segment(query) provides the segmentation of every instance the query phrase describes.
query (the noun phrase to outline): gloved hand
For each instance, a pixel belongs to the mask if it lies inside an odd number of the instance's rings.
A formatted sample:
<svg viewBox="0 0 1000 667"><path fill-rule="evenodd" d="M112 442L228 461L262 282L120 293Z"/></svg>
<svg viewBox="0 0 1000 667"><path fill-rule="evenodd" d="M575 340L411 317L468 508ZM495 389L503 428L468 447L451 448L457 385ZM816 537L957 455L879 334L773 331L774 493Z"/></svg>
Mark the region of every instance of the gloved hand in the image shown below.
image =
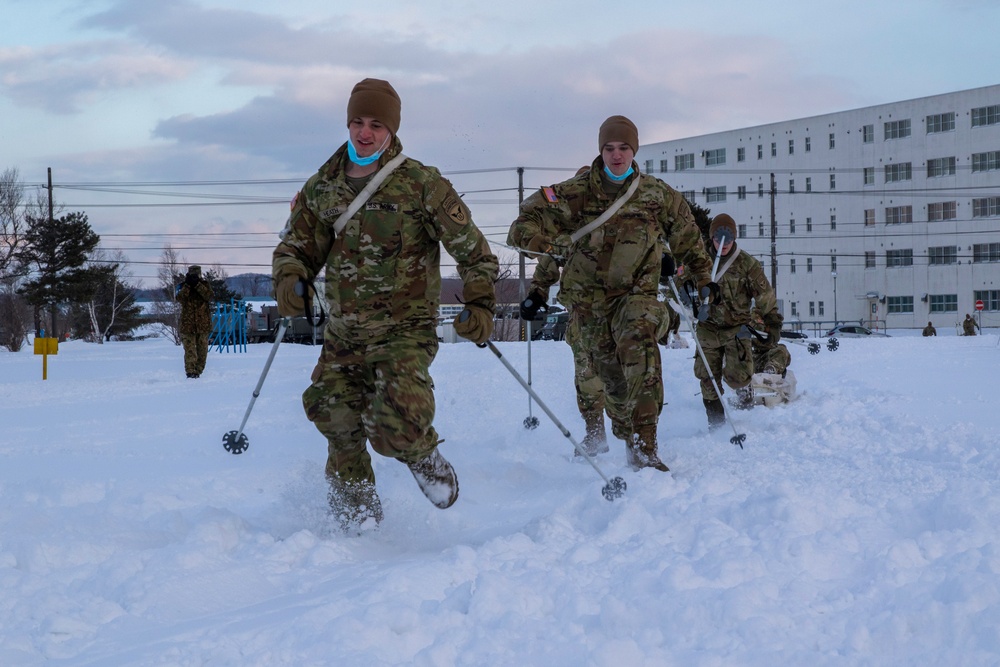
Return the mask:
<svg viewBox="0 0 1000 667"><path fill-rule="evenodd" d="M663 253L661 260L661 268L659 282L662 285L669 285L669 279L675 275L676 271L675 263L672 257L669 253Z"/></svg>
<svg viewBox="0 0 1000 667"><path fill-rule="evenodd" d="M552 242L549 237L541 233L539 233L530 238L527 242L526 249L534 253L546 253L550 251L552 247Z"/></svg>
<svg viewBox="0 0 1000 667"><path fill-rule="evenodd" d="M185 278L185 284L193 288L197 285L200 280L199 276L194 273L188 273Z"/></svg>
<svg viewBox="0 0 1000 667"><path fill-rule="evenodd" d="M283 277L275 286L274 290L279 314L286 317L299 316L305 314L305 302L304 297L307 286L305 277L297 274L291 274Z"/></svg>
<svg viewBox="0 0 1000 667"><path fill-rule="evenodd" d="M453 321L454 330L459 335L477 344L482 344L489 340L494 328L493 314L489 309L470 302L466 307Z"/></svg>
<svg viewBox="0 0 1000 667"><path fill-rule="evenodd" d="M520 304L520 316L522 320L534 320L539 310L544 307L547 310L545 299L537 292L533 292Z"/></svg>
<svg viewBox="0 0 1000 667"><path fill-rule="evenodd" d="M773 323L767 326L767 332L768 336L767 341L767 346L772 347L778 345L780 341L781 323Z"/></svg>
<svg viewBox="0 0 1000 667"><path fill-rule="evenodd" d="M713 282L707 282L701 289L701 294L702 298L712 305L717 305L722 302L721 289L717 283Z"/></svg>

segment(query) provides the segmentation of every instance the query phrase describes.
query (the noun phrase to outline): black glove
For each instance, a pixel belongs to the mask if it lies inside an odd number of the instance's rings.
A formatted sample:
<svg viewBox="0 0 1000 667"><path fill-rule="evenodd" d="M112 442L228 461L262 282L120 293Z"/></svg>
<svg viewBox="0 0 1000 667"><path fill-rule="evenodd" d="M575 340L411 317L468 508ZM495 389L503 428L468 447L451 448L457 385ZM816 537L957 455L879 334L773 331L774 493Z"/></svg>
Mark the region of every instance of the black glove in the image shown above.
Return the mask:
<svg viewBox="0 0 1000 667"><path fill-rule="evenodd" d="M767 340L768 347L773 347L779 344L780 340L781 323L768 325L767 331L768 335Z"/></svg>
<svg viewBox="0 0 1000 667"><path fill-rule="evenodd" d="M675 275L676 271L676 267L673 259L671 255L667 253L664 253L661 258L661 269L659 281L661 285L669 285L669 279Z"/></svg>
<svg viewBox="0 0 1000 667"><path fill-rule="evenodd" d="M712 305L717 305L722 302L721 289L717 283L713 282L709 282L701 288L701 297Z"/></svg>
<svg viewBox="0 0 1000 667"><path fill-rule="evenodd" d="M185 278L185 283L192 288L196 286L200 280L199 275L192 273L188 273Z"/></svg>
<svg viewBox="0 0 1000 667"><path fill-rule="evenodd" d="M544 299L538 292L532 292L520 305L520 316L522 320L534 320L540 309L548 310Z"/></svg>
<svg viewBox="0 0 1000 667"><path fill-rule="evenodd" d="M694 320L703 321L707 318L708 308L702 308L702 301L698 291L693 281L687 279L682 286L682 293L687 296L687 304L691 306Z"/></svg>

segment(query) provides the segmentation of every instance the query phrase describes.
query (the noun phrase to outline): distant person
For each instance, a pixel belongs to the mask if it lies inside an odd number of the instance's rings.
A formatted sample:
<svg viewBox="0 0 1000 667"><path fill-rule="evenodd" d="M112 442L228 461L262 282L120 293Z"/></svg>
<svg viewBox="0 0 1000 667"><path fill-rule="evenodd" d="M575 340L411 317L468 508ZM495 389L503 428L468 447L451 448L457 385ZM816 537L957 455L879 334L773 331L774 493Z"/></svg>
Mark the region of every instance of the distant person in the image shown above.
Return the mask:
<svg viewBox="0 0 1000 667"><path fill-rule="evenodd" d="M922 332L922 336L926 337L938 335L935 328L930 321L927 325Z"/></svg>
<svg viewBox="0 0 1000 667"><path fill-rule="evenodd" d="M775 348L779 343L783 316L778 312L776 296L758 260L740 249L736 242L737 230L734 218L724 213L714 217L709 228L710 257L719 259L719 266L715 279L721 290L721 301L710 307L708 317L697 325L695 334L702 348L708 367L702 360L702 355L695 355L694 374L700 380L702 396L710 429L717 428L725 422L725 411L715 387L724 392L723 382L736 391L735 408L750 409L754 404L752 379L754 372L754 360L751 342L752 335L744 331L744 325L751 324L751 307L758 309L767 333L767 344Z"/></svg>
<svg viewBox="0 0 1000 667"><path fill-rule="evenodd" d="M211 304L214 299L213 291L208 282L202 279L202 268L198 265L193 265L188 268L187 273L177 292L176 299L182 305L178 332L183 346L185 371L188 378L199 378L205 368L212 325Z"/></svg>
<svg viewBox="0 0 1000 667"><path fill-rule="evenodd" d="M598 134L598 155L587 172L539 190L524 201L508 233L508 244L533 253L551 253L565 258L558 299L589 328L580 335L590 341L598 374L605 386L606 408L612 416L612 431L626 442L626 461L635 470L649 467L661 471L669 471L658 455L657 424L663 404L663 382L658 342L668 326L667 306L657 299L661 256L666 239L678 259L684 262L701 287L718 288L708 283L711 266L688 204L682 196L658 178L641 172L634 159L639 144L637 127L625 116L611 116L601 124Z"/></svg>
<svg viewBox="0 0 1000 667"><path fill-rule="evenodd" d="M347 102L346 122L349 138L293 198L291 213L273 255L272 270L279 313L285 317L302 314L315 277L325 268L325 294L330 311L322 351L302 400L307 417L329 441L326 468L331 512L347 533L366 529L384 518L366 440L377 454L399 461L409 469L424 495L437 507L447 509L458 499L458 476L438 448L442 441L432 424L436 405L429 368L438 350L436 327L441 293L440 256L442 246L455 259L463 284L464 311L454 320L455 333L476 343L488 342L493 330L498 263L460 196L438 170L403 155L398 133L401 111L400 97L387 81L368 78L355 85ZM371 185L384 176L378 188Z"/></svg>
<svg viewBox="0 0 1000 667"><path fill-rule="evenodd" d="M581 444L587 454L594 456L609 451L606 434L604 418L606 403L604 384L597 371L596 348L594 341L594 324L580 314L591 311L588 303L576 308L567 308L568 316L565 340L572 350L574 361L574 383L578 409L585 423L585 435ZM529 321L534 320L540 310L545 307L550 288L559 281L560 273L559 261L549 255L543 255L538 258L527 299L521 305L520 312L522 319ZM613 432L628 434L630 427L624 425L613 426ZM588 165L581 167L576 173L577 177L591 170ZM575 450L573 455L580 456Z"/></svg>
<svg viewBox="0 0 1000 667"><path fill-rule="evenodd" d="M981 329L977 321L969 314L967 314L963 323L963 335L968 336L976 336L976 329Z"/></svg>

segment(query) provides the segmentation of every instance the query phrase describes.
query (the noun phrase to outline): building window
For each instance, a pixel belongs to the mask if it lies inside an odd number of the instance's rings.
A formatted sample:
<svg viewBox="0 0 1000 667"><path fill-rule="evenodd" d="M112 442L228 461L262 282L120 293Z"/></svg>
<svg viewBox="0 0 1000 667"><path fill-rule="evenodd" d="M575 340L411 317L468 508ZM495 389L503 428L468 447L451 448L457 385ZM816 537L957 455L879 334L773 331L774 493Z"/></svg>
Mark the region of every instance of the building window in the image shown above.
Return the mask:
<svg viewBox="0 0 1000 667"><path fill-rule="evenodd" d="M796 226L795 223L795 219L790 219L789 224L789 231L790 235L794 235Z"/></svg>
<svg viewBox="0 0 1000 667"><path fill-rule="evenodd" d="M991 106L974 108L971 110L972 128L991 125L1000 123L1000 105L993 105Z"/></svg>
<svg viewBox="0 0 1000 667"><path fill-rule="evenodd" d="M805 145L804 149L806 153L811 152L811 137L807 136L804 140Z"/></svg>
<svg viewBox="0 0 1000 667"><path fill-rule="evenodd" d="M776 157L777 153L776 142L771 142L771 157Z"/></svg>
<svg viewBox="0 0 1000 667"><path fill-rule="evenodd" d="M811 217L807 217L806 220L806 231L808 232L812 232L812 221Z"/></svg>
<svg viewBox="0 0 1000 667"><path fill-rule="evenodd" d="M875 209L864 209L864 226L873 226L875 223Z"/></svg>
<svg viewBox="0 0 1000 667"><path fill-rule="evenodd" d="M984 303L984 311L995 312L1000 310L1000 290L976 290L974 293L974 300L982 300Z"/></svg>
<svg viewBox="0 0 1000 667"><path fill-rule="evenodd" d="M724 165L726 162L726 148L707 150L705 153L705 162L706 166L713 166Z"/></svg>
<svg viewBox="0 0 1000 667"><path fill-rule="evenodd" d="M790 258L790 273L795 275L796 271L796 261L793 257L791 260Z"/></svg>
<svg viewBox="0 0 1000 667"><path fill-rule="evenodd" d="M794 139L789 139L788 142L788 154L793 156L794 152Z"/></svg>
<svg viewBox="0 0 1000 667"><path fill-rule="evenodd" d="M828 143L829 149L834 149L835 147L835 133L829 133Z"/></svg>
<svg viewBox="0 0 1000 667"><path fill-rule="evenodd" d="M956 173L956 157L947 157L945 158L928 159L927 164L927 177L929 178L952 175ZM1000 156L1000 150L997 155Z"/></svg>
<svg viewBox="0 0 1000 667"><path fill-rule="evenodd" d="M738 200L745 200L746 198L747 190L746 186L738 186L737 192Z"/></svg>
<svg viewBox="0 0 1000 667"><path fill-rule="evenodd" d="M660 162L660 172L665 174L668 170L668 160L666 159L661 159Z"/></svg>
<svg viewBox="0 0 1000 667"><path fill-rule="evenodd" d="M912 223L912 206L908 205L906 206L886 207L885 211L886 217L886 224L891 224Z"/></svg>
<svg viewBox="0 0 1000 667"><path fill-rule="evenodd" d="M758 186L758 197L761 198L764 196L764 187L763 183L759 183Z"/></svg>
<svg viewBox="0 0 1000 667"><path fill-rule="evenodd" d="M737 147L737 162L745 162L745 157L746 151L745 147Z"/></svg>
<svg viewBox="0 0 1000 667"><path fill-rule="evenodd" d="M896 314L913 313L913 296L889 296L887 299L887 312L890 314Z"/></svg>
<svg viewBox="0 0 1000 667"><path fill-rule="evenodd" d="M942 313L957 312L957 294L951 294L935 295L929 295L929 311L932 313Z"/></svg>
<svg viewBox="0 0 1000 667"><path fill-rule="evenodd" d="M834 174L830 174L829 179L829 189L831 190L835 190L836 188L836 175Z"/></svg>
<svg viewBox="0 0 1000 667"><path fill-rule="evenodd" d="M795 183L794 179L790 179L789 182L789 194L794 194L795 192Z"/></svg>
<svg viewBox="0 0 1000 667"><path fill-rule="evenodd" d="M977 172L992 171L1000 169L1000 151L992 151L983 153L974 153L972 156L972 172Z"/></svg>
<svg viewBox="0 0 1000 667"><path fill-rule="evenodd" d="M884 140L899 139L911 136L911 123L909 118L903 120L892 121L884 123Z"/></svg>
<svg viewBox="0 0 1000 667"><path fill-rule="evenodd" d="M864 167L863 170L863 182L865 186L874 185L875 181L875 171L874 167Z"/></svg>
<svg viewBox="0 0 1000 667"><path fill-rule="evenodd" d="M746 226L745 224L742 224L738 225L738 238L746 238Z"/></svg>
<svg viewBox="0 0 1000 667"><path fill-rule="evenodd" d="M988 243L984 244L973 244L973 263L1000 262L1000 243Z"/></svg>
<svg viewBox="0 0 1000 667"><path fill-rule="evenodd" d="M955 112L949 112L947 113L928 115L926 118L926 130L927 134L951 131L955 129Z"/></svg>
<svg viewBox="0 0 1000 667"><path fill-rule="evenodd" d="M819 300L818 305L818 316L822 318L825 314L824 302Z"/></svg>
<svg viewBox="0 0 1000 667"><path fill-rule="evenodd" d="M687 154L679 155L675 156L675 171L680 171L689 170L694 168L694 153L689 153Z"/></svg>
<svg viewBox="0 0 1000 667"><path fill-rule="evenodd" d="M813 269L813 262L812 258L807 258L807 260L806 269L807 273L811 273Z"/></svg>
<svg viewBox="0 0 1000 667"><path fill-rule="evenodd" d="M865 251L864 255L865 261L865 269L872 269L876 267L876 259L874 251Z"/></svg>
<svg viewBox="0 0 1000 667"><path fill-rule="evenodd" d="M798 313L797 302L791 302L791 314L793 317L797 317Z"/></svg>
<svg viewBox="0 0 1000 667"><path fill-rule="evenodd" d="M809 316L811 317L815 317L815 302L810 301L809 304Z"/></svg>
<svg viewBox="0 0 1000 667"><path fill-rule="evenodd" d="M811 177L806 177L805 182L805 188L806 192L812 192Z"/></svg>
<svg viewBox="0 0 1000 667"><path fill-rule="evenodd" d="M694 203L696 199L696 194L694 190L684 191L683 190L682 195L689 203Z"/></svg>
<svg viewBox="0 0 1000 667"><path fill-rule="evenodd" d="M715 187L710 187L705 189L706 202L709 203L726 201L726 186L717 186Z"/></svg>
<svg viewBox="0 0 1000 667"><path fill-rule="evenodd" d="M837 270L837 256L832 254L831 259L831 271L834 272Z"/></svg>
<svg viewBox="0 0 1000 667"><path fill-rule="evenodd" d="M886 268L913 266L913 256L912 249L902 249L898 250L886 250Z"/></svg>
<svg viewBox="0 0 1000 667"><path fill-rule="evenodd" d="M957 247L953 246L945 246L941 247L928 247L928 265L948 265L957 263Z"/></svg>
<svg viewBox="0 0 1000 667"><path fill-rule="evenodd" d="M947 220L952 220L957 218L957 204L954 200L947 202L937 202L928 204L928 222Z"/></svg>
<svg viewBox="0 0 1000 667"><path fill-rule="evenodd" d="M985 198L976 198L972 200L973 206L973 217L993 217L1000 216L1000 197L989 197Z"/></svg>
<svg viewBox="0 0 1000 667"><path fill-rule="evenodd" d="M653 169L654 160L650 159L645 161L645 173L652 173Z"/></svg>
<svg viewBox="0 0 1000 667"><path fill-rule="evenodd" d="M900 163L885 165L884 169L885 179L885 183L907 181L912 180L912 165L909 161L905 163Z"/></svg>
<svg viewBox="0 0 1000 667"><path fill-rule="evenodd" d="M763 237L765 233L764 230L764 222L762 221L760 222L759 223L759 236Z"/></svg>
<svg viewBox="0 0 1000 667"><path fill-rule="evenodd" d="M762 144L758 144L757 147L757 160L761 160L763 156L763 148Z"/></svg>
<svg viewBox="0 0 1000 667"><path fill-rule="evenodd" d="M873 143L874 139L874 124L863 125L862 131L863 137L863 143L867 144L869 143Z"/></svg>
<svg viewBox="0 0 1000 667"><path fill-rule="evenodd" d="M830 227L831 231L836 230L837 219L835 214L831 214L830 219Z"/></svg>

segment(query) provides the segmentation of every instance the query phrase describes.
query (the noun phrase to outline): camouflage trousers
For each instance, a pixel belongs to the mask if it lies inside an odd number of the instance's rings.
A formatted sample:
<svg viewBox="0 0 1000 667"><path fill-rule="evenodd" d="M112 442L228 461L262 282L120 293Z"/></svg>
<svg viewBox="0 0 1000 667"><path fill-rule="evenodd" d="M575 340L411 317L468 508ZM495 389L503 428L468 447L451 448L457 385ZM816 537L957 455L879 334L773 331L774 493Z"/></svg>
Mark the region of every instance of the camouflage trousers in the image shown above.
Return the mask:
<svg viewBox="0 0 1000 667"><path fill-rule="evenodd" d="M575 309L570 312L565 339L571 348L574 360L574 380L578 407L582 415L591 412L603 412L605 408L605 392L604 383L598 373L597 364L594 353L599 330L604 323L595 323L595 319L589 309Z"/></svg>
<svg viewBox="0 0 1000 667"><path fill-rule="evenodd" d="M780 343L772 347L767 347L759 345L753 345L754 372L762 372L764 368L770 365L774 369L777 374L783 374L791 362L791 357L790 353L785 345Z"/></svg>
<svg viewBox="0 0 1000 667"><path fill-rule="evenodd" d="M197 333L195 334L180 334L180 339L183 347L185 372L189 375L200 375L204 370L206 364L209 345L209 333Z"/></svg>
<svg viewBox="0 0 1000 667"><path fill-rule="evenodd" d="M722 381L734 389L740 389L750 384L754 371L754 364L750 338L737 338L741 326L720 328L710 324L703 323L698 325L696 335L709 365L708 370L696 351L694 367L694 374L700 381L703 400L712 401L720 399L710 379L713 376L719 384L720 391L724 392Z"/></svg>
<svg viewBox="0 0 1000 667"><path fill-rule="evenodd" d="M660 352L657 341L665 332L668 322L665 304L652 295L625 295L609 303L605 314L580 310L575 314L591 322L587 327L592 341L591 354L605 389L606 408L611 419L616 437L630 436L642 427L656 424L663 405L663 387Z"/></svg>
<svg viewBox="0 0 1000 667"><path fill-rule="evenodd" d="M374 474L366 444L366 439L377 454L415 463L430 454L438 444L438 436L432 425L435 408L433 385L429 369L439 347L434 330L411 330L362 342L342 340L326 333L322 352L311 376L312 383L303 394L303 404L307 417L328 440L327 475L346 481L374 481Z"/></svg>

